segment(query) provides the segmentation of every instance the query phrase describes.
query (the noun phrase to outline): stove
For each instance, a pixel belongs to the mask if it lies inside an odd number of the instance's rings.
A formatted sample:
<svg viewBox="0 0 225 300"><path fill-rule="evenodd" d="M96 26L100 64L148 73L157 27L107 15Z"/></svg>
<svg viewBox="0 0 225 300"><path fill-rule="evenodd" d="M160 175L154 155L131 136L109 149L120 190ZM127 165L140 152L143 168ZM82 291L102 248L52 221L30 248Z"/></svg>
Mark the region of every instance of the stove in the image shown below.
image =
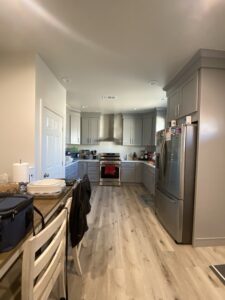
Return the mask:
<svg viewBox="0 0 225 300"><path fill-rule="evenodd" d="M100 156L100 185L104 185L119 186L121 185L120 176L121 163L120 154L118 153L101 153Z"/></svg>

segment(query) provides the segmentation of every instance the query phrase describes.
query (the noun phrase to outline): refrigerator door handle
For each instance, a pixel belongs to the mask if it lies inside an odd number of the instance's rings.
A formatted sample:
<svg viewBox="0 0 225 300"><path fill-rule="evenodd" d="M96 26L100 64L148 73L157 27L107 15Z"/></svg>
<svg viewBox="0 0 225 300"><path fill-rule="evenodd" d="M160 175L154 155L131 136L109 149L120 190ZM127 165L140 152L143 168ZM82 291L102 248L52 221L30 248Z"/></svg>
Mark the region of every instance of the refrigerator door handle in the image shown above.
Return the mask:
<svg viewBox="0 0 225 300"><path fill-rule="evenodd" d="M164 177L164 172L163 174L164 166L164 153L165 141L164 139L161 147L160 159L161 161L160 174L162 180L162 177Z"/></svg>
<svg viewBox="0 0 225 300"><path fill-rule="evenodd" d="M167 148L166 141L164 141L164 154L163 152L164 162L163 169L164 175L165 177L166 172L166 168L167 164L165 163L167 160Z"/></svg>

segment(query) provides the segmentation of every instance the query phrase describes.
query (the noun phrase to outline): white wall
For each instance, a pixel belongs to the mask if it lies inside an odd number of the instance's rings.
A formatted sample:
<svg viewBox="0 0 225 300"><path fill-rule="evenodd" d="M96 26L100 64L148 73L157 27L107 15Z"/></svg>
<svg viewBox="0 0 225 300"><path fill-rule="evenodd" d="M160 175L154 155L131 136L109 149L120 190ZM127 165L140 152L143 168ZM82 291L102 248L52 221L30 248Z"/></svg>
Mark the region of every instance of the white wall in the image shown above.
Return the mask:
<svg viewBox="0 0 225 300"><path fill-rule="evenodd" d="M124 159L127 154L129 160L130 159L131 159L134 152L139 156L141 151L141 150L145 150L145 147L139 147L129 146L117 145L112 142L100 142L100 144L98 145L74 145L74 146L78 148L78 150L97 150L97 153L111 152L120 153L121 159ZM73 145L69 145L68 146L67 148L73 147Z"/></svg>
<svg viewBox="0 0 225 300"><path fill-rule="evenodd" d="M64 129L66 122L66 90L59 81L58 81L53 73L41 58L37 54L35 63L36 67L36 87L35 91L36 103L36 118L35 137L36 135L35 144L36 170L36 178L40 178L41 174L41 139L40 135L41 129L41 119L40 119L42 108L46 107L59 115L63 118L64 124ZM65 148L65 129L64 131L63 144ZM65 164L65 156L63 155L62 159ZM65 153L65 149L63 149L63 153ZM64 174L61 175L64 176Z"/></svg>
<svg viewBox="0 0 225 300"><path fill-rule="evenodd" d="M225 70L207 69L201 69L200 86L201 86L200 97L199 128L199 137L197 163L196 192L195 207L194 224L193 243L195 246L208 245L225 245Z"/></svg>
<svg viewBox="0 0 225 300"><path fill-rule="evenodd" d="M7 172L12 180L12 164L20 160L27 161L31 165L33 165L35 161L34 151L35 125L34 121L35 117L35 67L34 63L35 57L33 53L1 53L0 58L0 173Z"/></svg>

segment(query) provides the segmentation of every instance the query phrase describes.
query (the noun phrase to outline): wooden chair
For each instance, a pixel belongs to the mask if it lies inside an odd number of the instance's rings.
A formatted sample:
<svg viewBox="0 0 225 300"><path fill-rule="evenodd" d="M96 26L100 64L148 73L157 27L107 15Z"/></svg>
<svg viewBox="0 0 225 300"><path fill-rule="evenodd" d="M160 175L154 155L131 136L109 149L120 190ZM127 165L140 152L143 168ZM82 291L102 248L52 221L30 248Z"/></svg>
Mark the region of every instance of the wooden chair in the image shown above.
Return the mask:
<svg viewBox="0 0 225 300"><path fill-rule="evenodd" d="M57 215L53 221L46 226L41 232L27 240L24 249L22 267L22 300L33 300L38 299L43 300L47 299L56 281L59 280L59 297L66 299L65 280L65 260L66 238L66 225L68 218L68 210L70 210L71 202L72 198L67 200L66 209L64 209ZM37 251L42 247L42 253L37 257Z"/></svg>

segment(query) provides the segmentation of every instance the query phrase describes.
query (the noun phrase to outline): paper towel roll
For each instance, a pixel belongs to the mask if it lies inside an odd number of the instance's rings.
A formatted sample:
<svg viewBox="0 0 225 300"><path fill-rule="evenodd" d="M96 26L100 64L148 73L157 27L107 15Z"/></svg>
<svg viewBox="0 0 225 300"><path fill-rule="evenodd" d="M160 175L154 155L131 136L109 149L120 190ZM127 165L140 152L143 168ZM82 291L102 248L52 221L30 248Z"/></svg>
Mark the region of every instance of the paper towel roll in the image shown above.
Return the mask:
<svg viewBox="0 0 225 300"><path fill-rule="evenodd" d="M25 162L23 163L14 163L13 166L13 182L29 182L29 164Z"/></svg>

